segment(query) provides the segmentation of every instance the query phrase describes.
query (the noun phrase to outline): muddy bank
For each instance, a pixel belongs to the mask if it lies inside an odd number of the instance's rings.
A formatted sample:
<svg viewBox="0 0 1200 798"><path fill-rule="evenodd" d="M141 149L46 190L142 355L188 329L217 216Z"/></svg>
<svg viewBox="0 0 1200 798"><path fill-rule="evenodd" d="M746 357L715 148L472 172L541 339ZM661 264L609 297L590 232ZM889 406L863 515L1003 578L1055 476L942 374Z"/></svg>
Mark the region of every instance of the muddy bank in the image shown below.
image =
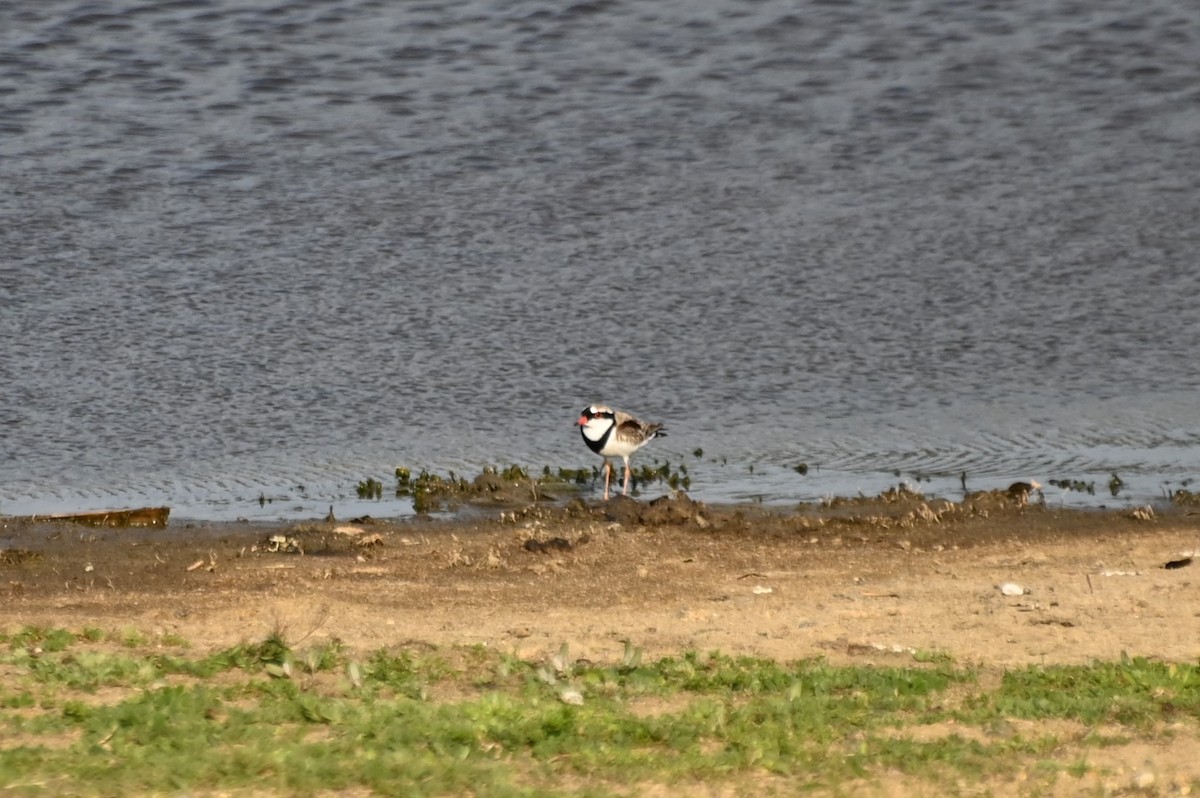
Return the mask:
<svg viewBox="0 0 1200 798"><path fill-rule="evenodd" d="M680 495L659 499L496 507L454 520L323 520L287 525L173 523L165 529L105 529L44 522L0 522L0 595L4 600L3 625L88 626L176 634L198 646L225 646L281 629L295 637L337 638L350 647L410 644L482 644L533 657L567 643L581 656L599 660L618 658L627 639L656 654L691 648L795 659L819 655L834 660L885 660L932 653L980 663L1075 662L1133 654L1191 661L1200 651L1200 567L1189 560L1200 545L1200 517L1184 506L1131 512L1051 509L1006 491L976 494L964 502L930 501L906 491L890 491L875 498L838 500L779 513L753 505L712 507Z"/></svg>

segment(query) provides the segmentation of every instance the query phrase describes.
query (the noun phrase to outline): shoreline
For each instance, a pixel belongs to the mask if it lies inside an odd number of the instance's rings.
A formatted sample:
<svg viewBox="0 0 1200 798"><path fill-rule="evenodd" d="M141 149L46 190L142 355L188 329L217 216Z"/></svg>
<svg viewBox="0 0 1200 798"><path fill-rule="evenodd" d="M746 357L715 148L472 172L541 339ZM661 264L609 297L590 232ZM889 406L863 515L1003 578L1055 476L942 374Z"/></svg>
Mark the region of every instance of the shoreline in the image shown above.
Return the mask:
<svg viewBox="0 0 1200 798"><path fill-rule="evenodd" d="M264 637L275 627L363 650L388 645L485 645L536 657L567 643L582 656L602 662L619 656L627 639L655 654L694 648L790 660L819 656L835 661L911 660L915 652L936 651L957 661L1003 666L1034 662L1080 662L1134 654L1179 661L1194 659L1200 648L1200 563L1200 518L1193 507L1157 511L1069 510L1019 502L1003 491L981 493L960 504L895 489L883 494L788 510L751 505L711 506L680 495L644 502L629 499L511 507L455 518L264 523L172 523L164 529L106 528L0 519L0 592L6 599L5 626L136 628L147 634L175 634L203 647L218 648ZM999 585L1021 585L1021 593L1006 596Z"/></svg>
<svg viewBox="0 0 1200 798"><path fill-rule="evenodd" d="M402 519L416 515L411 495L401 490L391 474L364 469L362 478L347 474L336 480L304 478L298 482L260 482L247 476L237 481L244 493L230 490L224 479L176 485L172 490L128 488L121 490L91 486L47 488L48 494L9 494L0 499L0 518L50 515L155 506L169 506L173 518L195 523L250 521L254 523L290 523L325 516L332 504L337 517L372 516ZM652 476L653 470L665 468L671 478L690 478L689 494L712 505L753 504L789 509L796 506L846 496L869 496L902 485L932 498L960 501L964 498L963 473L907 467L846 471L805 464L766 462L725 464L713 459L695 460L689 455L670 462L653 461L639 476L641 501L671 492L665 478ZM1038 469L1026 472L966 473L968 492L998 490L1016 481L1040 480L1047 505L1068 508L1110 509L1149 505L1158 508L1170 504L1172 493L1193 487L1191 472L1170 469L1147 472L1105 469ZM540 481L541 466L528 468L484 466L466 471L478 477L515 470ZM354 480L373 481L382 490L374 496L355 496ZM601 492L594 480L581 483L578 495L599 501ZM587 472L586 468L556 471ZM455 470L443 472L453 478Z"/></svg>

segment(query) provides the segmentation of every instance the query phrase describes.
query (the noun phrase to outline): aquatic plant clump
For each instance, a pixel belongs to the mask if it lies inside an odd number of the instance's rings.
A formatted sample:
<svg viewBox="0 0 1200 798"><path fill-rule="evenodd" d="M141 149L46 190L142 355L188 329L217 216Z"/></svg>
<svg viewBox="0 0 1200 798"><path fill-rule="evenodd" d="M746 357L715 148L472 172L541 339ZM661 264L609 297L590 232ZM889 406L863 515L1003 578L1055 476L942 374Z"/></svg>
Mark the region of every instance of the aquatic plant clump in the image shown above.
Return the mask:
<svg viewBox="0 0 1200 798"><path fill-rule="evenodd" d="M356 488L357 496L362 499L382 499L383 487L382 482L371 477L359 482Z"/></svg>
<svg viewBox="0 0 1200 798"><path fill-rule="evenodd" d="M575 495L583 488L601 478L600 467L572 468L543 466L540 475L534 477L523 467L513 464L503 468L488 466L471 479L450 470L444 476L423 468L416 474L410 466L395 467L395 498L411 498L415 512L428 513L453 511L465 504L511 505L557 501ZM661 483L673 490L687 490L692 483L685 463L674 468L670 463L655 461L654 466L644 465L634 470L632 476L634 495L647 484ZM380 500L383 496L383 485L379 480L369 477L357 483L356 492L358 498Z"/></svg>
<svg viewBox="0 0 1200 798"><path fill-rule="evenodd" d="M1065 491L1083 492L1093 496L1095 492L1095 482L1085 482L1081 480L1057 479L1049 479L1048 483L1053 486Z"/></svg>
<svg viewBox="0 0 1200 798"><path fill-rule="evenodd" d="M504 468L486 467L470 481L451 470L444 476L423 469L414 477L410 468L400 467L395 468L396 484L395 495L400 498L411 497L415 512L422 513L451 511L466 503L473 504L504 505L556 501L577 491L579 486L585 483L589 473L582 469L558 469L553 473L549 466L544 467L540 477L533 477L523 468L514 464Z"/></svg>
<svg viewBox="0 0 1200 798"><path fill-rule="evenodd" d="M663 483L673 490L686 490L690 488L691 481L686 464L682 463L677 468L673 469L668 461L660 464L655 460L653 466L643 465L633 470L633 489L635 496L641 484Z"/></svg>
<svg viewBox="0 0 1200 798"><path fill-rule="evenodd" d="M1175 505L1182 506L1200 506L1200 492L1194 492L1184 488L1180 488L1170 493L1170 499Z"/></svg>

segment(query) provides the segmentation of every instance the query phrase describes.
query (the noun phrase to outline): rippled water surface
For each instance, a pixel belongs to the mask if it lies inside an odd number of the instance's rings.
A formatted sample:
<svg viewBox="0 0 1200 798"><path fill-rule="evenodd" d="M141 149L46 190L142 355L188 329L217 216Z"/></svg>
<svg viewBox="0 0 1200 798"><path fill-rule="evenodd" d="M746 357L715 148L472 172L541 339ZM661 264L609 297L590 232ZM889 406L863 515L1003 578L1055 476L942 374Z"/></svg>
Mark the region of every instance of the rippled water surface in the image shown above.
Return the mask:
<svg viewBox="0 0 1200 798"><path fill-rule="evenodd" d="M183 517L285 516L358 509L353 485L402 465L471 470L488 463L592 465L572 423L583 405L601 398L668 424L655 454L689 464L698 498L793 501L931 477L930 490L997 486L1018 477L1094 479L1099 497L1051 492L1051 501L1101 501L1113 470L1126 482L1120 499L1141 502L1200 475L1200 5L1180 0L984 3L827 0L812 2L295 2L45 0L0 6L0 514L167 502ZM367 508L377 516L404 511L388 501Z"/></svg>

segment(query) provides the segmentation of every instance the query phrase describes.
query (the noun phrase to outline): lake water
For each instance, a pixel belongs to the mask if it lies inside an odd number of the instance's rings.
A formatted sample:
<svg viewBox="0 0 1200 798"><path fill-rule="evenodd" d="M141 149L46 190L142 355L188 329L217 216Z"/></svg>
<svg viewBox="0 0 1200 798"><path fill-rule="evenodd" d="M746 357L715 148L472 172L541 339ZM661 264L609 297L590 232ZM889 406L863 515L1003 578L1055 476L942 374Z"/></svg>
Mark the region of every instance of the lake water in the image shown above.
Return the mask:
<svg viewBox="0 0 1200 798"><path fill-rule="evenodd" d="M1078 504L1150 501L1200 475L1200 4L1178 0L1028 0L1016 3L684 0L549 2L325 2L47 0L0 4L0 514L166 503L183 519L277 518L409 512L406 502L360 503L353 488L368 475L390 483L394 466L475 472L484 464L594 465L573 424L582 406L601 399L667 425L671 434L634 460L687 462L696 499L786 502L885 489L902 479L954 497L964 470L971 488L998 487L1018 478L1094 480L1097 495L1048 489L1048 501ZM1126 485L1115 499L1106 488L1114 471Z"/></svg>

